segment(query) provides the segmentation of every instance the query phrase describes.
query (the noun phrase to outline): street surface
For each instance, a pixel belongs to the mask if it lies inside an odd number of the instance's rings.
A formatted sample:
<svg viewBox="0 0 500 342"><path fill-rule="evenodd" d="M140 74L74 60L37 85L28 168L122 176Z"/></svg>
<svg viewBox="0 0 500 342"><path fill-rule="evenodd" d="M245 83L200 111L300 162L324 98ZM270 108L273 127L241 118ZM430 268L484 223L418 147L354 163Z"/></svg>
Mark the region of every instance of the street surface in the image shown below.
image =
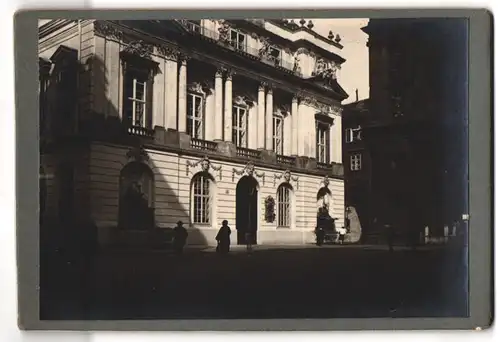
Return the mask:
<svg viewBox="0 0 500 342"><path fill-rule="evenodd" d="M176 256L167 251L102 251L86 266L77 267L78 262L51 262L51 267L44 269L51 280L41 281L41 319L101 319L250 318L314 318L421 317L466 316L466 288L465 267L460 259L465 257L457 248L438 246L423 246L415 251L399 246L391 253L385 246L339 246L304 246L272 247L258 246L250 256L239 246L226 256L216 254L213 249L189 249L181 256Z"/></svg>

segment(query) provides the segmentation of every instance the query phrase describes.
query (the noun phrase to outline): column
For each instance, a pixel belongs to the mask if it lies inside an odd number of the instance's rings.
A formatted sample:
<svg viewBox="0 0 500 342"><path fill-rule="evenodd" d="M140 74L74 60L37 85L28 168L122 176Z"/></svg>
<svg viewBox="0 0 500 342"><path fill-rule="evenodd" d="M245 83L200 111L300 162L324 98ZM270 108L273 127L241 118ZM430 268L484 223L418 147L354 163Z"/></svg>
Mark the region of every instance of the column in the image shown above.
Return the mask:
<svg viewBox="0 0 500 342"><path fill-rule="evenodd" d="M297 138L297 152L298 156L306 156L306 145L308 145L308 141L306 139L307 128L306 121L306 112L307 106L301 101L298 106L298 120L297 133L298 131Z"/></svg>
<svg viewBox="0 0 500 342"><path fill-rule="evenodd" d="M248 130L249 137L248 142L248 148L253 149L257 149L258 147L257 143L258 137L258 109L254 101L249 109Z"/></svg>
<svg viewBox="0 0 500 342"><path fill-rule="evenodd" d="M165 67L165 88L164 107L165 113L164 118L164 122L163 126L167 129L177 129L177 117L178 101L177 97L178 91L178 56L176 52L171 52L170 54L166 54Z"/></svg>
<svg viewBox="0 0 500 342"><path fill-rule="evenodd" d="M214 128L214 140L221 141L223 140L223 112L222 114L223 108L223 89L222 70L216 70L215 79L215 97Z"/></svg>
<svg viewBox="0 0 500 342"><path fill-rule="evenodd" d="M309 125L309 130L308 134L309 140L309 152L308 156L311 158L316 158L316 122L314 114L314 110L310 106L309 108L309 113L308 117L310 118L310 122L308 119Z"/></svg>
<svg viewBox="0 0 500 342"><path fill-rule="evenodd" d="M299 138L298 133L298 116L299 118L298 111L298 99L295 95L292 100L291 111L292 126L291 141L291 155L296 156L298 155L298 142Z"/></svg>
<svg viewBox="0 0 500 342"><path fill-rule="evenodd" d="M232 92L232 72L228 71L226 75L225 88L224 116L224 141L228 141L228 142L232 141L232 109L233 105Z"/></svg>
<svg viewBox="0 0 500 342"><path fill-rule="evenodd" d="M257 149L265 149L265 127L266 123L265 118L265 83L261 83L259 86L258 91L257 115Z"/></svg>
<svg viewBox="0 0 500 342"><path fill-rule="evenodd" d="M179 101L178 106L178 131L186 133L187 109L187 59L182 58L179 70L179 92L178 97Z"/></svg>
<svg viewBox="0 0 500 342"><path fill-rule="evenodd" d="M335 133L336 133L336 127L335 127L338 123L336 119L330 126L329 129L329 158L330 162L341 162L343 161L338 161L339 157L337 153L336 145L338 145L338 138Z"/></svg>
<svg viewBox="0 0 500 342"><path fill-rule="evenodd" d="M163 63L163 59L158 58L160 57L153 56L153 60L158 63L159 71L154 77L153 96L153 108L152 129L156 126L160 126L164 127L165 117L166 112L164 107L165 105L164 101L165 97L165 64Z"/></svg>
<svg viewBox="0 0 500 342"><path fill-rule="evenodd" d="M291 114L289 111L285 117L284 117L283 138L283 151L284 155L289 156L291 155L292 145L292 119Z"/></svg>
<svg viewBox="0 0 500 342"><path fill-rule="evenodd" d="M268 150L273 150L273 91L269 86L266 98L266 111L265 115L266 129L265 148Z"/></svg>

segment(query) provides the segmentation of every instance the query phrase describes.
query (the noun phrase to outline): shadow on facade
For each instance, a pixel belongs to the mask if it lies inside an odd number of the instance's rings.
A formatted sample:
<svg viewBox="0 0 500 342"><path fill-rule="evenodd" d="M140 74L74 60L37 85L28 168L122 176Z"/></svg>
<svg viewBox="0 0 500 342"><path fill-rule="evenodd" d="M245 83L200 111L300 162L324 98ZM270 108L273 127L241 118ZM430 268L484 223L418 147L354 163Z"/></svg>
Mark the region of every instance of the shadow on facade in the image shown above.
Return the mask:
<svg viewBox="0 0 500 342"><path fill-rule="evenodd" d="M173 229L178 221L182 221L190 234L187 240L206 245L207 241L199 230L189 227L190 217L189 208L180 203L176 184L171 184L165 177L166 171L155 164L155 160L144 149L155 143L155 135L140 134L132 135L129 128L131 123L108 98L109 94L119 94L111 88L120 86L110 83L105 65L99 57L89 59L85 64L76 63L75 54L68 54L63 62L59 60L54 63L53 72L46 84L45 95L40 101L41 158L40 179L40 308L41 318L54 315L52 301L62 301L61 313L70 310L79 312L79 317L85 316L89 287L102 253L108 250L120 250L140 249L146 251L170 249ZM61 117L68 123L67 116L72 116L74 124L78 124L78 134L69 133L71 125L61 125ZM106 146L113 152L99 151L99 146ZM57 63L64 63L65 69L60 69ZM79 118L75 116L79 104Z"/></svg>

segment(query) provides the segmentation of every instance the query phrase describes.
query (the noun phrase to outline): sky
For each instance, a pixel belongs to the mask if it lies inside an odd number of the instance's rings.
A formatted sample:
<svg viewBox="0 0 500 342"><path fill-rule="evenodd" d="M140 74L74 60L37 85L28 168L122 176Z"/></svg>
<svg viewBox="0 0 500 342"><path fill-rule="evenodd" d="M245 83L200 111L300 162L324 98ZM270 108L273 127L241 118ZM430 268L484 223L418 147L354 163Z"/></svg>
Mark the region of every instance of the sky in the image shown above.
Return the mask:
<svg viewBox="0 0 500 342"><path fill-rule="evenodd" d="M324 36L328 36L330 29L334 35L339 34L341 38L340 42L344 47L339 54L347 61L341 65L341 70L338 74L339 83L349 95L349 98L343 101L344 105L355 101L355 92L358 88L358 96L360 101L369 97L369 67L368 48L366 44L369 36L360 29L368 24L368 19L360 19L350 18L348 19L312 19L314 25L313 30Z"/></svg>

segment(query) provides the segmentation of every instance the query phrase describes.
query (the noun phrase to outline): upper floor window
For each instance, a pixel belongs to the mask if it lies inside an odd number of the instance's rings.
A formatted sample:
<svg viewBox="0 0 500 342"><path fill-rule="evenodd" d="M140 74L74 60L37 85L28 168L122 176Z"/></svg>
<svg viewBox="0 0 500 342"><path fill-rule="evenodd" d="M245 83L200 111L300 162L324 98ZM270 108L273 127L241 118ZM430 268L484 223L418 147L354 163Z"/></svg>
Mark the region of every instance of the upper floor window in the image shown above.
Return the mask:
<svg viewBox="0 0 500 342"><path fill-rule="evenodd" d="M350 128L346 129L346 136L345 138L347 143L352 143L350 142L358 141L362 140L361 129L362 128L358 126L358 128Z"/></svg>
<svg viewBox="0 0 500 342"><path fill-rule="evenodd" d="M245 34L244 34L239 31L232 29L230 29L230 36L229 36L231 44L233 47L239 50L245 50L246 46L246 38Z"/></svg>
<svg viewBox="0 0 500 342"><path fill-rule="evenodd" d="M281 57L280 59L281 54L281 50L275 47L271 47L273 46L269 47L269 54L270 58L276 65L280 65Z"/></svg>
<svg viewBox="0 0 500 342"><path fill-rule="evenodd" d="M124 119L129 125L138 127L151 128L152 122L151 123L152 89L152 83L149 79L149 70L140 68L132 65L128 65L125 71L124 80L124 103L123 107Z"/></svg>
<svg viewBox="0 0 500 342"><path fill-rule="evenodd" d="M283 153L283 124L284 120L282 115L276 112L273 116L273 150L278 154L282 155Z"/></svg>
<svg viewBox="0 0 500 342"><path fill-rule="evenodd" d="M204 100L202 96L194 93L189 93L187 100L187 132L192 138L199 139L204 139L203 114L203 104Z"/></svg>
<svg viewBox="0 0 500 342"><path fill-rule="evenodd" d="M329 152L329 143L330 139L329 134L329 125L323 122L317 122L316 127L316 158L318 162L323 163L329 163L330 159Z"/></svg>
<svg viewBox="0 0 500 342"><path fill-rule="evenodd" d="M362 157L361 153L355 153L350 156L350 167L351 171L357 171L361 170L362 162Z"/></svg>
<svg viewBox="0 0 500 342"><path fill-rule="evenodd" d="M247 131L248 109L242 106L237 105L233 105L232 122L233 127L232 128L232 142L238 147L247 147Z"/></svg>

